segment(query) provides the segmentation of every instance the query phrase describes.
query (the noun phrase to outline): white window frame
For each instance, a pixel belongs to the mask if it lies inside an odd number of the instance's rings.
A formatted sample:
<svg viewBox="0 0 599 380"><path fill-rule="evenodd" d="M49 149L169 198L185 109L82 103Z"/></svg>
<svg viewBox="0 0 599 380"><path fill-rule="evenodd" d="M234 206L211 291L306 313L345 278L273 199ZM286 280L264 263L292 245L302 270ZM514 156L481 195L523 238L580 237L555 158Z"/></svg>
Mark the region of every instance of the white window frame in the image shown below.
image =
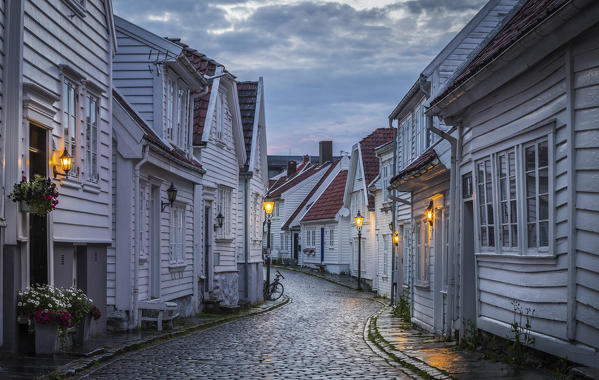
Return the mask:
<svg viewBox="0 0 599 380"><path fill-rule="evenodd" d="M496 256L522 256L541 257L554 256L553 221L554 214L553 205L554 168L555 164L554 153L554 129L555 123L551 122L529 128L512 137L507 138L496 144L490 153L488 147L483 147L473 152L474 169L473 178L474 199L477 210L474 214L475 231L475 251L478 256L489 254ZM491 249L484 249L480 244L479 191L479 179L476 172L478 163L489 156L493 165L493 173L496 174L497 156L508 149L515 149L516 155L516 185L517 193L516 198L518 222L518 247L502 248L502 237L499 229L495 227L495 247ZM525 164L524 159L525 147L547 140L548 152L548 230L548 247L528 248L528 242L526 206ZM499 222L499 181L493 178L494 220Z"/></svg>
<svg viewBox="0 0 599 380"><path fill-rule="evenodd" d="M169 256L171 264L181 264L185 262L185 225L186 209L184 205L174 204L170 208L170 223L169 246Z"/></svg>
<svg viewBox="0 0 599 380"><path fill-rule="evenodd" d="M190 144L189 138L190 116L190 91L187 85L171 71L167 73L165 89L166 109L165 118L164 135L171 143L187 152Z"/></svg>
<svg viewBox="0 0 599 380"><path fill-rule="evenodd" d="M99 135L100 109L100 97L88 90L85 96L85 151L86 171L85 175L87 180L94 183L97 183L99 179ZM94 110L90 110L90 103L93 99L95 103ZM95 124L90 120L90 116L95 116Z"/></svg>
<svg viewBox="0 0 599 380"><path fill-rule="evenodd" d="M232 205L233 189L230 187L219 185L217 190L216 217L220 212L224 218L223 226L218 229L217 239L232 239ZM274 241L273 239L271 242L271 247Z"/></svg>
<svg viewBox="0 0 599 380"><path fill-rule="evenodd" d="M224 111L223 102L223 94L224 93L218 92L216 99L216 135L217 139L222 140L223 138L223 130L224 116L223 109Z"/></svg>
<svg viewBox="0 0 599 380"><path fill-rule="evenodd" d="M402 272L403 276L402 280L404 285L408 285L410 281L409 277L410 271L410 255L409 242L412 240L409 238L410 232L410 224L404 224L400 225L402 248Z"/></svg>
<svg viewBox="0 0 599 380"><path fill-rule="evenodd" d="M430 249L430 226L425 218L416 220L415 224L415 228L414 232L415 236L415 247L414 251L415 257L414 261L415 265L415 273L416 285L421 286L429 286L429 268L428 268Z"/></svg>
<svg viewBox="0 0 599 380"><path fill-rule="evenodd" d="M382 235L383 245L383 274L384 276L388 276L389 268L388 269L389 253L392 253L391 252L388 246L389 238L389 234L384 234L386 235Z"/></svg>
<svg viewBox="0 0 599 380"><path fill-rule="evenodd" d="M330 228L329 231L329 243L328 247L330 248L334 248L335 244L335 230L334 228Z"/></svg>
<svg viewBox="0 0 599 380"><path fill-rule="evenodd" d="M79 96L81 89L81 84L65 75L62 79L62 124L63 122L62 128L64 147L72 157L71 173L78 173L79 147L78 148L79 142L80 120L79 119L80 115Z"/></svg>

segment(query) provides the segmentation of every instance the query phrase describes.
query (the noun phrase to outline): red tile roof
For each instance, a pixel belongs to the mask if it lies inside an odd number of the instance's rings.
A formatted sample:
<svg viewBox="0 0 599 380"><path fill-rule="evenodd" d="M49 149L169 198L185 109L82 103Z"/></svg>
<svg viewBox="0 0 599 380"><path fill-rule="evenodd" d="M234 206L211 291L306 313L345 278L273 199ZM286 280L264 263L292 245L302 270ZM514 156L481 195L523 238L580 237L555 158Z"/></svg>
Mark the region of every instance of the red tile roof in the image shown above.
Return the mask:
<svg viewBox="0 0 599 380"><path fill-rule="evenodd" d="M339 173L327 188L302 219L302 221L309 221L327 219L333 219L343 205L343 200L348 171L344 170L339 172Z"/></svg>
<svg viewBox="0 0 599 380"><path fill-rule="evenodd" d="M249 163L250 157L254 122L256 115L256 109L258 89L259 82L255 81L248 81L244 82L238 82L237 87L239 103L243 128L243 133L247 159L246 164Z"/></svg>
<svg viewBox="0 0 599 380"><path fill-rule="evenodd" d="M529 0L503 27L495 36L458 75L448 88L440 95L434 99L431 105L436 104L457 88L479 72L501 54L508 49L517 41L531 31L531 30L558 10L570 0Z"/></svg>
<svg viewBox="0 0 599 380"><path fill-rule="evenodd" d="M414 171L422 168L426 165L430 163L438 157L434 149L435 148L430 148L420 156L413 162L393 177L391 178L390 183L392 187L395 183L402 180L402 178Z"/></svg>
<svg viewBox="0 0 599 380"><path fill-rule="evenodd" d="M339 160L333 163L326 172L312 189L292 214L283 225L281 228L283 230L287 230L292 222L306 205L311 198L314 194L319 188L333 170L340 162Z"/></svg>
<svg viewBox="0 0 599 380"><path fill-rule="evenodd" d="M362 158L364 176L366 187L379 175L379 159L376 155L375 148L393 140L394 132L392 128L379 128L360 141L360 146ZM374 207L374 198L372 195L368 195L368 207Z"/></svg>
<svg viewBox="0 0 599 380"><path fill-rule="evenodd" d="M286 180L282 181L280 185L275 185L276 187L269 190L270 197L277 197L281 195L286 191L306 179L317 173L331 163L326 163L322 165L315 165L308 168L304 172L294 174L293 176Z"/></svg>
<svg viewBox="0 0 599 380"><path fill-rule="evenodd" d="M129 115L141 126L144 131L144 139L153 144L158 148L181 162L185 164L193 166L201 172L204 173L205 171L200 163L192 159L187 158L184 152L178 150L168 146L163 142L153 130L129 104L114 87L112 93L114 98L124 109L128 111Z"/></svg>

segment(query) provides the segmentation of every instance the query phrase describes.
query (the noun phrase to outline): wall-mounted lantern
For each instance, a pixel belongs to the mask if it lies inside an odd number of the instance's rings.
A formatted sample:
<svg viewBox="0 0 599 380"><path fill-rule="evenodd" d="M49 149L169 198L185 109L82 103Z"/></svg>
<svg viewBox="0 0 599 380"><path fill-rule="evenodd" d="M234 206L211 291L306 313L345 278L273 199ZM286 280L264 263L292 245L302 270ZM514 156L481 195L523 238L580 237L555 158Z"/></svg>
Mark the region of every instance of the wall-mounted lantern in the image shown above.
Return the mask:
<svg viewBox="0 0 599 380"><path fill-rule="evenodd" d="M395 223L391 222L389 224L389 228L392 232L394 229L394 224Z"/></svg>
<svg viewBox="0 0 599 380"><path fill-rule="evenodd" d="M396 232L394 232L393 237L393 243L397 246L399 243L400 237L399 239L399 234L396 230Z"/></svg>
<svg viewBox="0 0 599 380"><path fill-rule="evenodd" d="M54 174L54 179L55 177L56 179L59 174L63 175L67 178L71 169L72 163L72 158L69 154L66 148L65 148L62 154L59 158L59 163L54 166L53 170ZM59 165L63 172L64 173L59 173L57 169Z"/></svg>
<svg viewBox="0 0 599 380"><path fill-rule="evenodd" d="M430 201L429 205L426 210L426 217L428 222L430 226L432 226L434 221L434 208L433 201Z"/></svg>
<svg viewBox="0 0 599 380"><path fill-rule="evenodd" d="M219 228L222 228L224 220L224 217L220 211L216 218L217 222Z"/></svg>
<svg viewBox="0 0 599 380"><path fill-rule="evenodd" d="M167 190L167 194L168 202L161 202L161 210L164 211L167 205L168 206L172 207L173 204L176 200L178 190L177 189L174 185L172 181L170 186Z"/></svg>

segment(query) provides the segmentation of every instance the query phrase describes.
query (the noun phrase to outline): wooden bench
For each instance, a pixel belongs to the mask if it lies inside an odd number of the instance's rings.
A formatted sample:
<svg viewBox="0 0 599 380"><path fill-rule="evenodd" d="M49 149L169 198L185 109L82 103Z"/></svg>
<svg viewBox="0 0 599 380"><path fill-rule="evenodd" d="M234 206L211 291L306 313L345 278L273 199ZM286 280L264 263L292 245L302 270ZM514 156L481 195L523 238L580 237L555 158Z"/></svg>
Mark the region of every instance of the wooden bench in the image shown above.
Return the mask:
<svg viewBox="0 0 599 380"><path fill-rule="evenodd" d="M174 302L168 302L157 299L153 300L145 301L138 301L138 308L140 315L140 321L144 321L157 322L157 331L162 331L162 326L163 322L170 322L170 327L174 329L173 320L179 316L177 309L177 304ZM157 315L153 316L144 316L144 311L150 311L157 312Z"/></svg>

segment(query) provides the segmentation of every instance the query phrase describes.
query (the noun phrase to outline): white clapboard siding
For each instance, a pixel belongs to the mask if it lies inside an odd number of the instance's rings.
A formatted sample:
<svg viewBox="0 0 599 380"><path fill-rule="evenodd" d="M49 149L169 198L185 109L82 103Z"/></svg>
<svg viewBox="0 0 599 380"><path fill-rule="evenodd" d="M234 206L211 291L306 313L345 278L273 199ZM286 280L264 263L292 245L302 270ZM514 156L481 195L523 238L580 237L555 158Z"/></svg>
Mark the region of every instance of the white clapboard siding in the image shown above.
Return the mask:
<svg viewBox="0 0 599 380"><path fill-rule="evenodd" d="M5 86L3 81L4 75L5 49L5 43L6 45L5 36L6 14L6 4L5 0L1 0L0 3L0 123L5 124L4 115L4 90ZM4 141L5 136L0 133L0 141ZM4 155L4 149L3 146L0 150L0 154ZM2 146L5 144L1 144Z"/></svg>
<svg viewBox="0 0 599 380"><path fill-rule="evenodd" d="M82 76L102 89L99 95L98 156L98 164L99 180L97 184L88 184L85 174L81 174L78 182L84 186L77 185L70 187L59 185L60 201L56 211L52 212L53 222L53 238L58 241L82 241L107 243L111 241L111 145L110 108L108 95L111 91L110 71L111 45L110 36L107 32L109 28L104 1L98 0L90 0L86 2L86 17L70 17L73 13L63 2L31 1L24 1L23 81L32 83L59 97L63 91L58 65L68 65ZM79 121L78 142L79 157L75 157L73 166L84 170L85 166L82 156L84 145L84 99L80 96L79 101L81 117ZM58 123L54 126L52 134L62 138L61 118L57 116ZM61 115L61 102L55 102L53 106L57 115ZM5 16L2 9L2 21Z"/></svg>
<svg viewBox="0 0 599 380"><path fill-rule="evenodd" d="M599 132L597 125L599 118L599 46L596 41L599 36L599 27L594 28L580 36L572 46L572 61L575 122L574 131L576 200L575 219L577 268L576 275L576 340L597 349L599 345L599 278L599 250L596 245L599 240Z"/></svg>

